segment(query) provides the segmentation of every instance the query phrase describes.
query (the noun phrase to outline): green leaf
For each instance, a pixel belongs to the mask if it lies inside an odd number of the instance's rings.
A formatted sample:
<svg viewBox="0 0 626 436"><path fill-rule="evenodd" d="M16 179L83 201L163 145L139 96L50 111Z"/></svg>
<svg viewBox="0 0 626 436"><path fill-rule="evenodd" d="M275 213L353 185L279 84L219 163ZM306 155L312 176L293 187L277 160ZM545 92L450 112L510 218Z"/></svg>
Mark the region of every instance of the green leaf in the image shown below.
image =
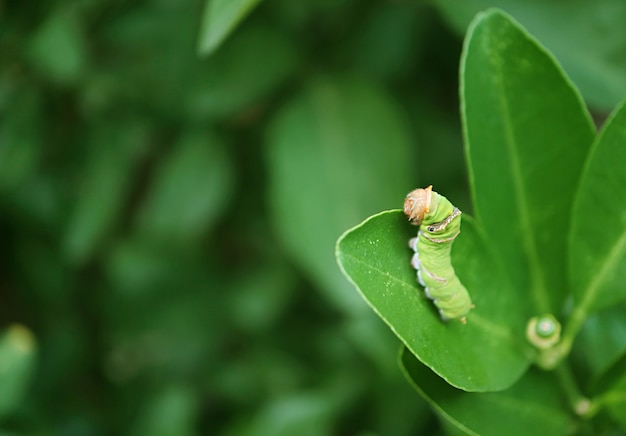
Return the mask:
<svg viewBox="0 0 626 436"><path fill-rule="evenodd" d="M261 0L207 0L200 30L198 44L199 53L206 56L215 51L234 29L237 25Z"/></svg>
<svg viewBox="0 0 626 436"><path fill-rule="evenodd" d="M148 402L141 405L141 407L129 433L134 436L145 435L165 436L180 435L193 435L198 409L198 397L193 389L181 384L164 387L155 394L151 395Z"/></svg>
<svg viewBox="0 0 626 436"><path fill-rule="evenodd" d="M586 388L593 395L607 390L613 386L622 375L626 373L626 325L624 321L626 314L626 304L622 303L593 314L587 318L583 327L576 339L572 353L572 359L580 365L585 367L588 372L583 378L588 381Z"/></svg>
<svg viewBox="0 0 626 436"><path fill-rule="evenodd" d="M624 376L615 387L614 389L604 395L602 399L602 405L606 407L611 415L621 426L623 430L626 430L626 416L623 411L626 410L626 376Z"/></svg>
<svg viewBox="0 0 626 436"><path fill-rule="evenodd" d="M87 53L86 46L75 8L63 7L53 12L36 31L32 37L28 51L28 56L33 64L51 79L64 84L76 81L80 76L85 68Z"/></svg>
<svg viewBox="0 0 626 436"><path fill-rule="evenodd" d="M41 127L43 119L42 99L39 91L31 86L23 93L14 88L6 97L10 102L10 110L3 110L4 114L0 123L0 191L10 191L17 188L29 178L36 171L42 152L42 136Z"/></svg>
<svg viewBox="0 0 626 436"><path fill-rule="evenodd" d="M410 62L419 56L421 51L427 45L422 43L422 35L425 31L429 18L422 9L416 9L416 5L410 1L401 3L384 3L370 13L359 32L355 32L355 39L350 46L347 55L354 58L354 62L359 69L384 78L392 78L406 72L410 67Z"/></svg>
<svg viewBox="0 0 626 436"><path fill-rule="evenodd" d="M563 403L562 394L552 377L547 373L532 369L516 384L506 391L494 393L469 393L458 390L447 384L414 358L414 356L404 347L400 356L400 364L407 378L413 386L435 409L443 417L464 434L477 435L522 435L537 434L556 435L571 434L572 424L566 404Z"/></svg>
<svg viewBox="0 0 626 436"><path fill-rule="evenodd" d="M605 370L597 379L593 381L590 391L594 394L606 391L608 390L618 383L626 374L626 353L624 353L610 365Z"/></svg>
<svg viewBox="0 0 626 436"><path fill-rule="evenodd" d="M596 139L588 158L575 200L570 237L569 264L570 281L576 305L579 311L588 313L609 306L626 298L626 267L626 188L626 172L623 167L626 160L626 101L611 116Z"/></svg>
<svg viewBox="0 0 626 436"><path fill-rule="evenodd" d="M4 331L0 339L0 418L9 415L13 410L19 406L22 401L30 382L34 369L36 353L36 343L33 335L26 327L19 325L13 325Z"/></svg>
<svg viewBox="0 0 626 436"><path fill-rule="evenodd" d="M184 243L192 241L200 236L215 223L227 204L233 183L233 170L229 158L216 138L208 132L194 132L185 134L167 158L163 160L155 175L153 183L137 217L138 230L141 235L158 240L176 243Z"/></svg>
<svg viewBox="0 0 626 436"><path fill-rule="evenodd" d="M379 210L401 205L405 194L412 186L412 141L403 115L384 91L373 83L353 76L316 80L299 96L281 110L271 127L267 154L270 172L270 198L274 221L278 235L291 255L336 305L350 312L363 312L364 306L337 268L333 253L334 243L344 230Z"/></svg>
<svg viewBox="0 0 626 436"><path fill-rule="evenodd" d="M202 63L200 68L194 70L194 77L185 92L185 116L203 123L208 118L212 119L235 115L240 111L256 107L273 91L288 83L288 78L296 69L298 57L298 48L293 41L285 37L278 29L267 23L255 23L244 27L226 43L223 49L213 55L209 61Z"/></svg>
<svg viewBox="0 0 626 436"><path fill-rule="evenodd" d="M296 276L293 270L289 265L266 254L259 265L241 272L233 279L229 281L226 291L231 324L239 330L257 334L277 327L278 323L289 310L292 301L297 288Z"/></svg>
<svg viewBox="0 0 626 436"><path fill-rule="evenodd" d="M519 21L551 51L571 77L589 104L600 109L608 111L618 104L622 95L626 94L626 58L622 55L626 42L626 28L623 24L626 16L626 4L621 0L597 0L592 2L584 0L573 0L566 2L534 0L465 0L461 2L454 0L436 0L435 4L461 36L475 14L489 7L498 7L505 10Z"/></svg>
<svg viewBox="0 0 626 436"><path fill-rule="evenodd" d="M73 264L81 264L88 260L105 238L113 229L125 204L133 182L139 158L147 143L146 129L142 126L123 123L117 127L104 122L102 128L96 128L84 169L80 178L81 185L78 189L78 197L68 219L63 245L65 255Z"/></svg>
<svg viewBox="0 0 626 436"><path fill-rule="evenodd" d="M397 210L379 213L345 233L337 243L337 258L343 270L369 304L410 350L424 363L452 385L468 391L488 391L505 389L516 381L529 366L529 351L524 339L524 305L499 273L498 266L474 222L464 215L461 235L455 242L452 252L453 264L459 277L468 290L476 307L468 316L466 325L456 321L446 323L441 320L434 306L417 283L415 270L410 265L411 254L408 245L409 238L415 235L415 227L410 226L402 212Z"/></svg>
<svg viewBox="0 0 626 436"><path fill-rule="evenodd" d="M589 148L594 136L593 124L580 96L551 55L507 15L496 9L479 15L472 24L465 42L461 68L461 95L467 154L476 216L504 262L511 280L518 287L518 291L532 300L536 311L559 313L567 292L566 267L567 229L576 186Z"/></svg>

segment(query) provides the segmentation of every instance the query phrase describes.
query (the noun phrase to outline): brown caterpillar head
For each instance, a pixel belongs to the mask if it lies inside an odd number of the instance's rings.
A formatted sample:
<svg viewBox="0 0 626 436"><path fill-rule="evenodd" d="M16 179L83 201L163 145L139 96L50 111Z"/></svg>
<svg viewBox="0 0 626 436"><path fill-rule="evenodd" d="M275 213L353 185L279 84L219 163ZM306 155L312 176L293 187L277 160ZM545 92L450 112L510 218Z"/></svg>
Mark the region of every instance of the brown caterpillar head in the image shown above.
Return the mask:
<svg viewBox="0 0 626 436"><path fill-rule="evenodd" d="M412 191L406 196L404 204L404 212L407 216L412 224L416 225L420 225L425 215L429 212L429 208L431 200L432 190L432 185L431 185L424 189L420 188Z"/></svg>

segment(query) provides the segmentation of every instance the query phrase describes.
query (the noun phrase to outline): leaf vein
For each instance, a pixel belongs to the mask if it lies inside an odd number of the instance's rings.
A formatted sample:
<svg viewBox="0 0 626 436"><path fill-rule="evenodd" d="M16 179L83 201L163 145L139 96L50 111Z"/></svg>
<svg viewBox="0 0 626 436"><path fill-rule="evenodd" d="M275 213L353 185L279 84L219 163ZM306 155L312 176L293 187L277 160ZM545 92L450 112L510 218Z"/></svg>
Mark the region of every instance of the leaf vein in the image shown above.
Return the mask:
<svg viewBox="0 0 626 436"><path fill-rule="evenodd" d="M550 312L550 303L546 291L545 280L538 257L537 245L532 237L534 234L529 213L529 203L525 194L524 185L519 157L519 149L511 119L511 112L504 84L504 75L499 57L495 56L493 65L496 71L496 82L499 89L498 98L503 115L503 122L507 151L512 165L512 176L515 192L515 197L520 218L522 243L530 264L531 284L531 291L539 310L543 312Z"/></svg>

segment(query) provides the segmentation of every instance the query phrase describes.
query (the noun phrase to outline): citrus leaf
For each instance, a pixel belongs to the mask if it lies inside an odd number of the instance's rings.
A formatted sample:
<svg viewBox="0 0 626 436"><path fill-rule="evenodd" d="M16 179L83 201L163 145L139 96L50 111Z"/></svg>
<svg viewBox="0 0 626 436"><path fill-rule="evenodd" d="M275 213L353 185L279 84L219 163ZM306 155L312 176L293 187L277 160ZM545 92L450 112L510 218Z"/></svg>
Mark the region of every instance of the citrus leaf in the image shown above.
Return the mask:
<svg viewBox="0 0 626 436"><path fill-rule="evenodd" d="M572 424L567 407L562 400L562 394L554 378L547 373L532 369L515 385L503 392L469 393L458 390L448 385L417 360L407 349L403 348L400 357L400 364L406 377L413 386L435 409L445 419L463 433L473 435L508 435L549 434L553 435L570 434Z"/></svg>
<svg viewBox="0 0 626 436"><path fill-rule="evenodd" d="M531 296L537 311L558 313L567 295L566 263L567 231L576 185L582 171L585 158L594 136L593 123L578 92L551 55L510 17L498 10L490 10L477 16L469 29L462 58L461 73L462 111L471 184L476 216L506 265L507 272L520 293Z"/></svg>
<svg viewBox="0 0 626 436"><path fill-rule="evenodd" d="M576 196L570 238L569 263L570 281L576 305L579 311L587 313L609 306L626 298L626 229L626 173L623 168L626 157L626 102L623 102L604 125L591 150Z"/></svg>
<svg viewBox="0 0 626 436"><path fill-rule="evenodd" d="M456 239L452 252L453 264L460 279L467 288L476 307L467 317L466 326L459 321L443 322L434 306L417 283L415 270L410 265L411 253L407 243L410 237L415 235L415 227L410 226L400 210L381 212L345 233L337 242L337 259L344 272L364 298L410 350L424 363L452 385L468 391L489 391L505 389L520 378L529 365L529 353L524 341L524 305L503 279L498 266L473 220L464 215L461 235Z"/></svg>
<svg viewBox="0 0 626 436"><path fill-rule="evenodd" d="M572 360L587 371L583 378L586 382L586 392L594 395L611 389L626 372L626 325L623 320L626 315L626 302L621 304L613 306L592 314L586 318L585 322L576 338L572 352Z"/></svg>
<svg viewBox="0 0 626 436"><path fill-rule="evenodd" d="M474 16L479 12L489 7L498 7L515 17L552 52L568 73L589 104L596 108L609 111L617 104L626 91L626 57L616 54L622 53L626 44L626 28L623 24L626 16L626 4L621 0L598 0L591 2L584 0L573 0L566 2L547 2L540 0L467 0L460 2L456 0L436 0L435 4L454 28L462 35ZM579 26L582 21L585 25Z"/></svg>

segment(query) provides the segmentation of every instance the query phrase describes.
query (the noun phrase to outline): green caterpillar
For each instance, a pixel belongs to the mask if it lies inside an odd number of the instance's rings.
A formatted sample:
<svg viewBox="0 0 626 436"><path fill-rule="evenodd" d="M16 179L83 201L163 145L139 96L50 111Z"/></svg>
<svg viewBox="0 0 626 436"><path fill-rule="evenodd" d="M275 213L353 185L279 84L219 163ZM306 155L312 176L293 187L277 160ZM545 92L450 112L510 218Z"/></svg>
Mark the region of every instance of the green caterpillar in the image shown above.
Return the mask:
<svg viewBox="0 0 626 436"><path fill-rule="evenodd" d="M451 263L450 254L453 242L460 232L461 221L460 217L461 211L450 203L444 196L432 191L432 185L424 189L415 189L408 194L404 203L404 212L412 224L420 226L417 237L411 239L408 244L415 252L411 261L412 266L417 270L418 281L425 289L426 296L433 300L440 313L441 317L444 321L458 319L465 324L467 314L474 307L467 290L455 274L454 269Z"/></svg>

